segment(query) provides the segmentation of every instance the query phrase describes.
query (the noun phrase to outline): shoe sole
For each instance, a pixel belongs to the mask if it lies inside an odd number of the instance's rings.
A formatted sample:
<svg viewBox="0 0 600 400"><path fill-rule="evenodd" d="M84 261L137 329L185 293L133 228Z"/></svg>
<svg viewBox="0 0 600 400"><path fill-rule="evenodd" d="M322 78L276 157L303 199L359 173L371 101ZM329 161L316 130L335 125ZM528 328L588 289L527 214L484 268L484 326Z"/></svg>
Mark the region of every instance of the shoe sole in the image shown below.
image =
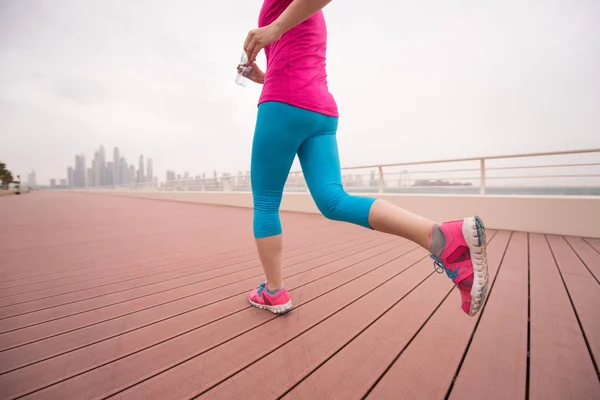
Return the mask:
<svg viewBox="0 0 600 400"><path fill-rule="evenodd" d="M474 316L479 312L486 298L489 279L489 275L487 261L487 245L485 229L483 222L479 216L464 219L462 230L463 236L470 250L472 264L473 266L473 285L471 291L471 302L469 315Z"/></svg>
<svg viewBox="0 0 600 400"><path fill-rule="evenodd" d="M250 304L255 307L257 308L266 310L278 315L282 315L292 310L293 306L291 301L289 301L283 305L271 306L256 303L250 300L249 299Z"/></svg>

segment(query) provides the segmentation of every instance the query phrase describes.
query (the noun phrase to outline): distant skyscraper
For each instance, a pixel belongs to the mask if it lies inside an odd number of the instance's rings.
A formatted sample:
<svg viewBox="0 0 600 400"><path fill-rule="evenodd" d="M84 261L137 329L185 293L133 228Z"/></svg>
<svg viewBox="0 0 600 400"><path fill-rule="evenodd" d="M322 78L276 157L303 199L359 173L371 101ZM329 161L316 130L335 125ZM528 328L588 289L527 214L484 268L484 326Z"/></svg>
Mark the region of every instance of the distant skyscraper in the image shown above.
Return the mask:
<svg viewBox="0 0 600 400"><path fill-rule="evenodd" d="M91 182L88 182L88 186L95 187L99 186L100 184L101 167L100 164L100 155L98 151L96 151L92 160L92 165L91 167L93 172L93 176Z"/></svg>
<svg viewBox="0 0 600 400"><path fill-rule="evenodd" d="M124 157L120 157L120 185L127 185L131 183L129 177L129 170L128 165Z"/></svg>
<svg viewBox="0 0 600 400"><path fill-rule="evenodd" d="M73 167L69 166L67 170L67 186L71 188L71 187L75 187L75 171Z"/></svg>
<svg viewBox="0 0 600 400"><path fill-rule="evenodd" d="M144 171L144 162L143 155L141 155L139 159L139 164L137 174L137 183L141 183L140 184L145 182Z"/></svg>
<svg viewBox="0 0 600 400"><path fill-rule="evenodd" d="M56 179L50 179L50 186L51 188L55 188L56 186Z"/></svg>
<svg viewBox="0 0 600 400"><path fill-rule="evenodd" d="M99 158L99 181L95 184L98 186L105 186L107 183L106 159L106 156L104 146L103 148L102 144L98 152Z"/></svg>
<svg viewBox="0 0 600 400"><path fill-rule="evenodd" d="M147 162L147 170L146 181L150 183L152 183L154 180L153 167L153 163L152 159L148 159Z"/></svg>
<svg viewBox="0 0 600 400"><path fill-rule="evenodd" d="M90 167L90 168L87 169L87 182L86 186L90 187L93 186L94 186L94 169Z"/></svg>
<svg viewBox="0 0 600 400"><path fill-rule="evenodd" d="M106 174L105 178L106 178L105 182L105 186L113 186L114 184L114 178L115 172L114 163L110 160L106 165Z"/></svg>
<svg viewBox="0 0 600 400"><path fill-rule="evenodd" d="M32 170L28 175L28 186L32 187L36 187L37 185L36 173Z"/></svg>
<svg viewBox="0 0 600 400"><path fill-rule="evenodd" d="M113 174L113 185L117 186L122 185L122 177L121 179L122 173L121 160L119 148L115 146L113 153L113 165L114 169Z"/></svg>
<svg viewBox="0 0 600 400"><path fill-rule="evenodd" d="M136 182L136 173L134 165L130 165L128 174L129 176L129 180L130 184L132 184Z"/></svg>
<svg viewBox="0 0 600 400"><path fill-rule="evenodd" d="M74 187L85 187L89 177L86 167L85 156L83 154L75 156L75 166Z"/></svg>

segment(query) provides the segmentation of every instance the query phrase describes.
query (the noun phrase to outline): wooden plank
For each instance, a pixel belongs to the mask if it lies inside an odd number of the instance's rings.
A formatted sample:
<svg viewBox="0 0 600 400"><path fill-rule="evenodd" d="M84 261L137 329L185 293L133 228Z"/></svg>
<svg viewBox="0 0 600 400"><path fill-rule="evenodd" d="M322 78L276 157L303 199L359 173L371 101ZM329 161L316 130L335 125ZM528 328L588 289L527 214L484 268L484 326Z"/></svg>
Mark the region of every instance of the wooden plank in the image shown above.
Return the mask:
<svg viewBox="0 0 600 400"><path fill-rule="evenodd" d="M73 269L71 264L106 265L112 261L123 261L124 256L136 260L173 252L174 245L179 249L198 249L200 243L218 245L226 235L230 240L230 245L246 243L252 247L251 235L251 211L214 206L172 204L166 208L164 202L149 203L139 199L130 199L125 202L114 203L114 199L89 196L84 201L78 200L77 205L82 206L79 213L62 205L55 209L49 208L47 202L55 199L43 198L43 210L36 221L30 221L36 227L27 231L31 240L18 235L18 227L23 219L36 211L31 207L40 207L40 203L32 205L12 226L11 238L16 238L14 245L4 252L2 274L4 282L13 272L21 277L29 270L38 275L41 271ZM301 216L283 213L284 225L293 227L290 234L310 230L318 232L323 227L336 228L336 224L316 216ZM100 207L105 208L109 214L98 219L89 209L96 211ZM40 245L50 243L60 237L60 243L49 248ZM39 223L42 218L47 221L45 226ZM348 227L347 232L360 230ZM31 248L32 239L38 242ZM49 258L57 263L48 264ZM146 218L148 214L153 214L151 219ZM130 224L124 228L123 221ZM147 235L150 228L153 235ZM92 217L94 224L88 223ZM11 214L19 215L18 211ZM197 224L200 219L203 223Z"/></svg>
<svg viewBox="0 0 600 400"><path fill-rule="evenodd" d="M7 333L0 335L0 349L4 350L87 327L106 321L114 320L120 317L126 317L127 321L138 321L133 314L147 310L152 313L155 318L164 316L160 311L166 309L177 312L183 312L244 292L255 286L258 279L264 275L260 274L243 280L226 282L221 288L217 285L209 286L208 290L201 291L194 285L126 302L57 320L52 321ZM333 253L328 256L308 261L307 263L294 266L285 267L283 271L286 276L291 276L302 271L318 267L329 262L343 258L337 253ZM354 255L360 253L360 248L343 255ZM373 248L384 245L387 241L373 243ZM130 327L130 322L125 326Z"/></svg>
<svg viewBox="0 0 600 400"><path fill-rule="evenodd" d="M0 319L45 310L52 308L93 299L100 298L93 302L93 308L98 307L98 301L102 304L110 304L110 296L119 293L119 301L123 301L121 295L133 298L176 288L231 275L255 275L255 271L262 272L260 261L256 254L241 256L237 258L200 264L189 262L183 268L168 267L151 274L144 271L133 273L121 281L122 277L111 278L106 284L100 284L96 286L92 283L78 284L77 286L90 288L78 290L78 287L72 287L68 289L73 291L36 300L32 300L8 306L0 307ZM362 238L346 237L342 240L331 242L298 245L293 251L287 253L284 259L284 265L293 265L311 258L316 258L328 254L331 249L337 246L346 246L356 244L366 240L375 240L375 237ZM57 292L68 291L63 287L58 287ZM81 312L79 307L81 303L73 306L77 311ZM50 312L55 317L55 309ZM104 280L98 279L99 284ZM43 318L43 315L36 314Z"/></svg>
<svg viewBox="0 0 600 400"><path fill-rule="evenodd" d="M595 278L597 282L600 282L600 253L596 250L587 242L583 238L567 237L566 239L569 244L577 254L583 262L590 272Z"/></svg>
<svg viewBox="0 0 600 400"><path fill-rule="evenodd" d="M15 209L14 215L21 214L10 236L16 240L4 254L10 255L1 273L17 274L21 276L28 271L32 271L66 269L63 264L70 265L73 261L99 264L97 255L102 255L100 264L104 264L111 259L122 260L125 253L136 257L157 255L168 250L176 242L179 248L198 246L198 237L194 233L203 231L204 225L191 226L185 230L179 229L191 217L199 217L205 225L211 226L216 233L224 233L227 228L223 223L228 223L230 228L244 224L244 218L239 218L235 210L215 212L215 208L208 208L201 206L186 209L179 206L166 208L159 204L154 204L151 208L138 201L126 203L112 203L110 199L104 200L107 204L100 204L101 200L89 198L88 201L80 202L87 210L79 210L69 209L62 204L56 209L48 208L47 199L43 200L22 213ZM22 223L22 219L35 212L33 207L43 207L38 220L29 222L36 228L27 230L28 235L19 235L18 228ZM98 206L105 207L110 206L110 215L99 218L95 215ZM242 238L248 228L230 230L231 237L238 235ZM176 216L181 214L184 209L187 217L168 219L167 215ZM153 211L157 214L151 220L142 216ZM48 265L46 261L51 258L60 263ZM147 235L148 226L152 226L153 236ZM156 218L157 216L165 215L159 223ZM248 218L248 224L251 220L251 214L247 212ZM229 217L220 221L220 215ZM212 238L208 237L205 242L211 242ZM123 221L127 222L129 226L123 226ZM43 218L45 224L40 223ZM90 224L90 218L94 223Z"/></svg>
<svg viewBox="0 0 600 400"><path fill-rule="evenodd" d="M2 291L1 305L14 304L20 301L26 301L62 293L89 288L133 278L158 272L164 272L166 268L181 268L197 266L218 261L226 261L235 262L235 258L245 257L245 261L257 250L253 249L245 249L239 252L231 248L224 252L203 250L183 256L160 257L143 262L126 262L115 264L105 267L95 267L91 269L81 268L55 274L45 274L32 278L10 281Z"/></svg>
<svg viewBox="0 0 600 400"><path fill-rule="evenodd" d="M109 346L108 339L116 337L121 347L126 338L119 336L129 332L138 331L134 340L136 346L149 346L157 336L162 339L179 335L187 325L197 328L229 314L239 311L249 306L245 300L248 291L258 282L253 278L225 287L216 289L194 297L145 310L96 324L5 351L2 355L3 362L0 368L0 374L103 341ZM385 246L378 246L389 242L380 237L380 242L366 242L349 250L341 249L326 256L283 269L287 287L293 289L339 271L369 257L369 253L361 255L365 250L382 251L400 245L407 246L408 242L396 241ZM167 325L167 331L158 325ZM150 329L150 334L141 328ZM86 348L84 352L89 352L91 348ZM159 336L158 331L163 332ZM411 247L406 248L408 252Z"/></svg>
<svg viewBox="0 0 600 400"><path fill-rule="evenodd" d="M600 359L600 286L593 276L569 246L563 237L553 236L548 236L547 238L550 245L574 307L591 353L592 361L594 362L596 371L598 371L598 362Z"/></svg>
<svg viewBox="0 0 600 400"><path fill-rule="evenodd" d="M394 249L371 258L344 270L345 274L354 274L351 280L342 279L340 275L326 277L303 287L296 293L295 300L300 304L295 310L283 317L277 318L262 310L249 309L164 343L32 394L31 398L56 399L85 399L103 395L120 393L115 396L121 398L120 392L130 387L135 391L147 388L151 391L138 395L144 397L151 393L159 398L196 390L219 381L255 360L261 355L273 350L346 306L357 298L369 292L424 257L424 252L415 250L398 259L404 250ZM125 398L132 399L139 398L135 393L126 393ZM135 386L140 382L157 376L143 385ZM178 391L165 390L165 383ZM305 299L315 299L304 304ZM323 293L333 287L337 289Z"/></svg>
<svg viewBox="0 0 600 400"><path fill-rule="evenodd" d="M57 283L69 283L86 281L89 276L100 273L102 277L122 274L123 270L129 271L133 269L147 269L164 266L173 263L197 259L198 261L213 257L226 257L233 253L234 257L241 254L251 254L252 249L249 245L237 250L232 244L220 245L214 238L214 242L199 245L197 249L182 252L175 249L173 254L167 254L149 258L143 257L133 260L124 260L109 262L104 262L100 265L89 266L83 265L74 260L70 260L68 269L58 270L60 271L37 270L27 276L12 276L2 282L1 286L3 295L7 293L11 295L17 293L17 289L25 289L38 290L48 287L55 287ZM51 255L45 259L54 259ZM103 254L97 254L98 257L103 257Z"/></svg>
<svg viewBox="0 0 600 400"><path fill-rule="evenodd" d="M125 335L121 335L109 341L104 341L77 351L0 376L0 387L7 387L12 395L23 394L45 387L68 377L88 372L80 376L85 380L93 379L89 375L101 375L120 366L129 370L131 363L138 365L140 357L149 359L143 363L149 369L156 363L160 366L181 358L190 357L190 352L198 346L205 351L228 339L275 318L273 314L249 307L244 293L228 302L216 304L211 310L214 323L207 325L188 316L148 326L146 330L137 330ZM364 262L350 261L351 266L331 275L323 277L323 270L310 284L300 281L300 287L292 292L292 298L298 306L322 294L315 289L329 290L376 268L367 256ZM383 251L386 257L398 257L409 252L414 253L415 246L406 242L404 246L390 245L365 251L373 255ZM243 312L234 312L228 316L224 312L234 307ZM109 362L127 355L131 356L118 361L116 366ZM122 376L124 380L138 375L129 373ZM109 380L100 386L110 385L117 382ZM143 374L144 370L138 366L133 369ZM75 377L71 382L79 382L80 377ZM301 278L310 278L310 274ZM348 259L344 265L348 267ZM167 355L163 353L168 349Z"/></svg>
<svg viewBox="0 0 600 400"><path fill-rule="evenodd" d="M58 271L49 271L47 267L42 270L36 269L27 276L13 277L6 276L0 287L5 288L23 284L28 285L43 283L51 279L60 278L68 278L76 275L95 272L118 271L123 268L150 263L164 264L163 260L168 261L186 260L190 255L241 254L250 254L256 251L254 242L246 235L238 231L230 232L217 232L212 225L204 225L203 229L192 232L193 240L189 239L190 233L187 229L179 229L180 233L175 237L177 245L171 246L167 253L148 258L145 252L134 259L129 259L121 253L119 259L110 262L98 260L105 259L107 247L106 240L96 243L102 246L96 255L94 265L90 266L77 261L75 255L88 249L79 249L73 254L73 258L68 260L67 264L57 263ZM316 224L309 229L299 226L287 236L296 240L313 239L321 235L325 238L335 232L339 233L360 234L360 232L344 230L337 226L333 226L321 230L322 224ZM184 245L187 240L194 244L193 249L186 249ZM44 255L44 260L55 259L58 254ZM224 214L222 219L227 219L229 214ZM315 230L324 233L315 235ZM223 241L223 237L227 237L229 241ZM137 244L143 247L146 243ZM203 239L199 242L198 237Z"/></svg>
<svg viewBox="0 0 600 400"><path fill-rule="evenodd" d="M530 399L587 399L600 398L600 384L586 345L582 335L572 306L546 239L541 235L530 235L530 378L529 387Z"/></svg>
<svg viewBox="0 0 600 400"><path fill-rule="evenodd" d="M476 324L480 317L485 311L485 306L475 318L466 317L463 311L456 305L460 303L460 294L455 290L444 302L414 339L405 349L400 342L397 349L391 356L400 356L382 377L369 394L367 399L441 399L445 397L452 382L457 369L461 361ZM496 234L488 245L488 267L490 276L489 293L494 293L494 285L498 269L504 256L511 233L506 231L501 231ZM382 362L384 368L391 364Z"/></svg>
<svg viewBox="0 0 600 400"><path fill-rule="evenodd" d="M224 234L220 236L216 235L212 237L215 243L209 243L208 247L200 247L194 253L177 256L169 256L159 257L143 262L122 262L105 266L89 268L80 267L64 272L53 274L46 273L30 278L11 281L3 286L2 298L20 294L31 293L35 294L44 290L59 290L71 284L75 289L80 289L93 286L81 286L81 284L98 285L104 281L108 283L132 277L147 275L154 271L163 272L166 267L177 266L181 263L191 266L206 265L220 261L227 263L234 263L238 260L248 261L256 256L256 247L248 238L238 239ZM358 232L346 232L338 228L315 235L311 232L294 232L290 235L291 243L284 251L284 256L288 256L292 251L296 251L306 245L313 245L360 236L364 239L365 235ZM228 240L226 246L218 245L218 239L222 242L226 236ZM204 236L211 230L208 226ZM254 247L244 246L246 242ZM242 251L237 247L243 247ZM237 239L238 245L234 244ZM100 283L97 279L101 279Z"/></svg>
<svg viewBox="0 0 600 400"><path fill-rule="evenodd" d="M432 260L424 259L414 267L423 275L409 281L401 274L295 339L246 368L216 387L199 397L210 399L230 399L243 397L249 399L279 398L313 371L320 368L285 398L304 399L360 399L377 377L377 369L385 362L385 358L393 349L396 338L410 338L450 291L453 285L447 277L433 276ZM318 368L332 356L336 358ZM376 355L384 357L381 361ZM334 376L340 377L336 382Z"/></svg>
<svg viewBox="0 0 600 400"><path fill-rule="evenodd" d="M528 311L528 252L527 235L522 233L513 233L504 259L498 272L493 291L490 295L467 353L450 394L450 399L525 399L526 390Z"/></svg>
<svg viewBox="0 0 600 400"><path fill-rule="evenodd" d="M195 279L187 278L157 283L128 290L105 294L105 295L58 306L0 319L0 333L8 332L55 320L61 320L67 317L97 310L103 308L114 306L118 308L121 304L138 300L143 302L160 300L164 297L175 296L182 294L194 294L214 288L252 277L256 277L262 275L262 267L256 262L252 262L238 264L233 267L240 270L226 275L203 279L207 276L200 274ZM306 253L291 258L291 264L315 258L311 253ZM316 257L326 254L328 249L318 250ZM212 273L218 275L220 271L216 270Z"/></svg>
<svg viewBox="0 0 600 400"><path fill-rule="evenodd" d="M82 243L79 241L61 246L51 251L36 249L35 253L27 252L23 258L13 254L8 261L12 260L19 268L9 273L5 271L0 272L4 277L4 282L13 280L22 280L29 284L27 280L45 276L65 276L81 270L90 271L113 268L125 263L125 265L147 262L162 257L183 256L203 251L251 250L254 244L249 238L244 229L238 229L241 221L231 220L232 215L226 212L218 213L214 216L230 224L225 228L219 228L205 219L202 213L197 212L189 214L186 219L177 221L166 219L157 220L160 224L169 227L173 232L162 233L140 222L140 227L152 230L152 235L133 235L122 243L109 232L100 240ZM48 235L65 234L76 231L78 236L85 237L89 225L75 227L65 226L70 231L58 231L72 217L68 214L60 223L53 231L40 234L40 240L46 240ZM290 234L307 237L311 230L294 223L295 228ZM321 229L327 225L314 223L312 231ZM204 220L202 225L192 225L195 220ZM110 224L112 221L100 221L98 225ZM222 237L228 237L230 241L223 242ZM56 261L56 263L48 264L49 259ZM201 205L197 210L204 210ZM40 261L45 259L46 263Z"/></svg>

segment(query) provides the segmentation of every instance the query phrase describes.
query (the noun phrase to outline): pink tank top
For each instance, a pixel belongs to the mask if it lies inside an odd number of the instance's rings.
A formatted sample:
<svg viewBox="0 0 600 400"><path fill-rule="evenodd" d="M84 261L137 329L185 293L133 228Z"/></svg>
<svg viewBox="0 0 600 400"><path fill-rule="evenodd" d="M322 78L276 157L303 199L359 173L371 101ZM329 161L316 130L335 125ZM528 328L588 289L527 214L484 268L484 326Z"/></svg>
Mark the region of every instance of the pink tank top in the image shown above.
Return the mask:
<svg viewBox="0 0 600 400"><path fill-rule="evenodd" d="M323 12L319 11L308 19L285 33L279 40L264 48L267 64L263 89L258 103L269 101L277 101L331 116L338 117L337 104L328 89L326 65L327 30ZM258 26L262 27L272 23L285 10L292 0L265 0L260 12Z"/></svg>

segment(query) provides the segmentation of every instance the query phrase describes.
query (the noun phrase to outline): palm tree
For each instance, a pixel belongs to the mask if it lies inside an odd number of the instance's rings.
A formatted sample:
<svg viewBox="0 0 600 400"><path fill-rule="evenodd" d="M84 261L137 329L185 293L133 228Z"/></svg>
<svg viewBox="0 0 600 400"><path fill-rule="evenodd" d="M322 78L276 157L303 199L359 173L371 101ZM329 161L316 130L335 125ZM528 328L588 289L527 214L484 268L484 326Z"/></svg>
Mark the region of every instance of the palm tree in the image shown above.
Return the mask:
<svg viewBox="0 0 600 400"><path fill-rule="evenodd" d="M2 186L4 189L8 189L9 184L13 182L14 179L12 175L11 171L7 170L6 168L6 164L2 162L0 162L0 181L2 181Z"/></svg>

